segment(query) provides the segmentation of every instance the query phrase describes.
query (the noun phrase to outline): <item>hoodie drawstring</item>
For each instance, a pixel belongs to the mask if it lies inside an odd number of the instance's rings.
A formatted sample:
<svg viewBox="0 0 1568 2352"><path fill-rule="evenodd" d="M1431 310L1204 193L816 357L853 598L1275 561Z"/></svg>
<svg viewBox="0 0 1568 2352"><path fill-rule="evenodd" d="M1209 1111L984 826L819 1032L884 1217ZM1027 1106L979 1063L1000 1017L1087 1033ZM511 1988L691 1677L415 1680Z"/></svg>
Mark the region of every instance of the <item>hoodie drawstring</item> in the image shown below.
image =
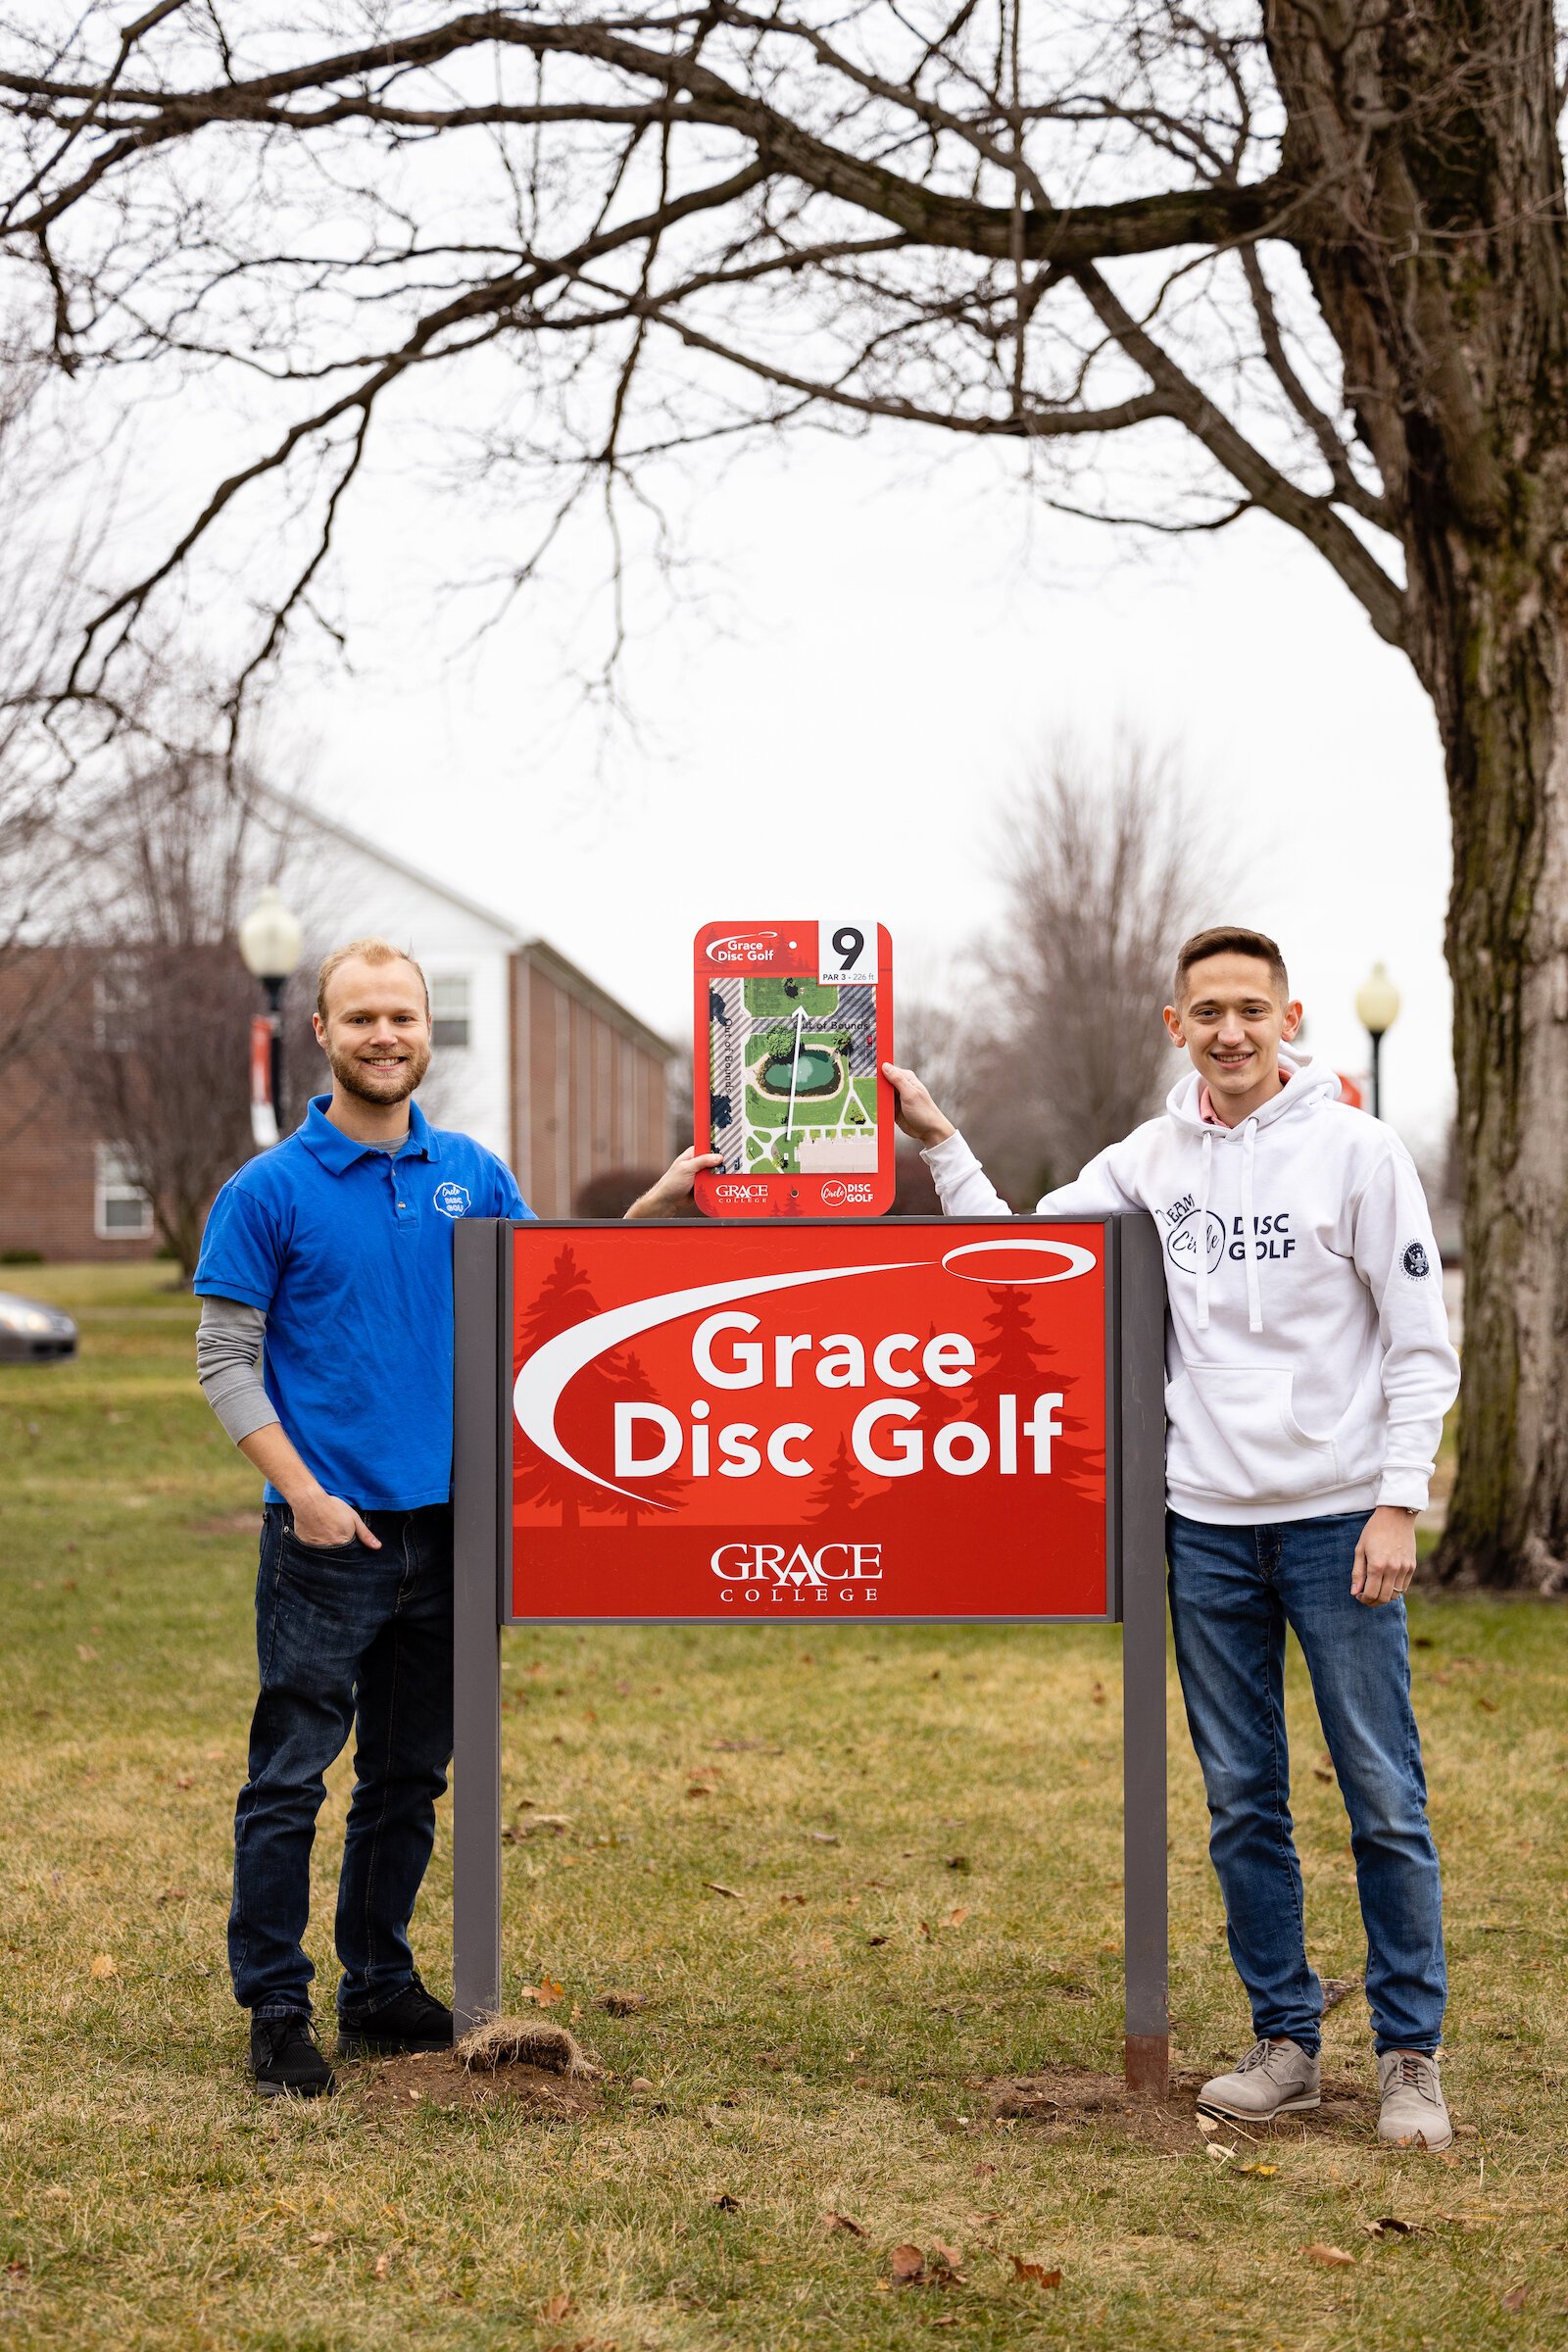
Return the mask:
<svg viewBox="0 0 1568 2352"><path fill-rule="evenodd" d="M1257 1251L1258 1239L1254 1224L1252 1185L1256 1121L1250 1117L1244 1127L1241 1193L1250 1333L1259 1333L1263 1329ZM1206 1322L1206 1316L1200 1309L1200 1322Z"/></svg>
<svg viewBox="0 0 1568 2352"><path fill-rule="evenodd" d="M1197 1322L1199 1330L1206 1330L1209 1324L1207 1239L1207 1226L1212 1161L1213 1134L1206 1127L1203 1134L1202 1166L1197 1226L1198 1246L1197 1277L1198 1281L1198 1299Z"/></svg>

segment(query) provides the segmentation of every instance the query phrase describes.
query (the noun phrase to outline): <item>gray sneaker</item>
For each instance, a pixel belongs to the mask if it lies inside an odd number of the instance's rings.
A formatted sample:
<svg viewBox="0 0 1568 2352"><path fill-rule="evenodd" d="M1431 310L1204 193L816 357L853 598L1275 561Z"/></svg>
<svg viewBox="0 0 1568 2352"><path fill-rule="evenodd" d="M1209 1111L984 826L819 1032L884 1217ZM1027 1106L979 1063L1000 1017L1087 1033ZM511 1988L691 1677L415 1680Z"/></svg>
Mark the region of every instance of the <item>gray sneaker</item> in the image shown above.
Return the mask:
<svg viewBox="0 0 1568 2352"><path fill-rule="evenodd" d="M1377 2058L1380 2100L1379 2139L1386 2144L1436 2152L1447 2148L1454 2135L1441 2084L1438 2059L1428 2053L1409 2051L1390 2051Z"/></svg>
<svg viewBox="0 0 1568 2352"><path fill-rule="evenodd" d="M1320 2058L1305 2051L1292 2039L1258 2039L1234 2070L1205 2082L1197 2096L1198 2110L1247 2123L1266 2121L1277 2115L1317 2108L1320 2103Z"/></svg>

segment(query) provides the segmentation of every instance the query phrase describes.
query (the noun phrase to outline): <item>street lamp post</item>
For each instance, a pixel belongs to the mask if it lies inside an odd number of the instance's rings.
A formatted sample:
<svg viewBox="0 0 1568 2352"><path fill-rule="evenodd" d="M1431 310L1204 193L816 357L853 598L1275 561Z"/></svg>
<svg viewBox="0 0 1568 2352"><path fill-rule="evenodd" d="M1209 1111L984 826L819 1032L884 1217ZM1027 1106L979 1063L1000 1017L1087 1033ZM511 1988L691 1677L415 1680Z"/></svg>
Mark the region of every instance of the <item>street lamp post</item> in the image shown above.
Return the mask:
<svg viewBox="0 0 1568 2352"><path fill-rule="evenodd" d="M1374 1117L1381 1118L1381 1048L1383 1037L1394 1024L1400 1009L1400 996L1382 962L1378 961L1355 995L1355 1010L1369 1037L1371 1049L1371 1108Z"/></svg>
<svg viewBox="0 0 1568 2352"><path fill-rule="evenodd" d="M303 948L303 932L297 919L286 906L276 886L268 885L238 927L238 940L243 962L266 990L270 1032L270 1083L274 1115L280 1132L284 1123L283 1087L282 996L287 981L299 962Z"/></svg>

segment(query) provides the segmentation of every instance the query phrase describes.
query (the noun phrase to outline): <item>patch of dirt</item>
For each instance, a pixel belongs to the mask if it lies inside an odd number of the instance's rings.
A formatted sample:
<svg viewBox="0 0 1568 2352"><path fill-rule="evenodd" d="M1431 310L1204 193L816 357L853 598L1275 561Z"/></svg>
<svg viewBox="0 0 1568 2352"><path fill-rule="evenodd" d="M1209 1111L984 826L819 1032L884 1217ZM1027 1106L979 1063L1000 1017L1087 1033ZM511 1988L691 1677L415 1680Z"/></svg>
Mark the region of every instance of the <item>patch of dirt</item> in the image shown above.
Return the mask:
<svg viewBox="0 0 1568 2352"><path fill-rule="evenodd" d="M254 1507L246 1510L215 1515L192 1520L186 1523L187 1532L195 1535L216 1537L248 1536L254 1539L259 1537L261 1530L260 1511Z"/></svg>
<svg viewBox="0 0 1568 2352"><path fill-rule="evenodd" d="M574 2121L597 2112L602 2100L594 2082L523 2063L501 2064L491 2071L467 2068L454 2051L441 2051L348 2063L338 2068L342 2089L361 2098L369 2116L387 2119L399 2112L414 2113L424 2102L446 2110L520 2109L547 2121Z"/></svg>
<svg viewBox="0 0 1568 2352"><path fill-rule="evenodd" d="M1196 2071L1173 2074L1171 2093L1159 2100L1132 2095L1119 2076L1064 2067L1021 2077L996 2079L978 2083L992 2117L1030 2126L1032 2133L1053 2141L1093 2137L1174 2154L1193 2154L1204 2145L1204 2136L1198 2129L1195 2095L1207 2076ZM1216 2138L1245 2149L1279 2141L1330 2137L1365 2138L1376 2134L1377 2107L1372 2087L1352 2078L1325 2081L1320 2109L1243 2128L1222 2123Z"/></svg>

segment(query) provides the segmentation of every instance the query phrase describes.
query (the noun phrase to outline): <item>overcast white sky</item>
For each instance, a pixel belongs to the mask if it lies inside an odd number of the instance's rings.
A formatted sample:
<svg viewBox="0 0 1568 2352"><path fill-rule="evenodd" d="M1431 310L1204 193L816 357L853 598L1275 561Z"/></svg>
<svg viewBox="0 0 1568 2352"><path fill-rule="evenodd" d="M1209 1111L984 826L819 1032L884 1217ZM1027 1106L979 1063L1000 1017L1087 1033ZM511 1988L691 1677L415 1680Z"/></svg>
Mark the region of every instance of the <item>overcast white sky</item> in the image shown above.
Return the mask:
<svg viewBox="0 0 1568 2352"><path fill-rule="evenodd" d="M688 1036L691 936L701 921L850 909L887 922L904 977L928 991L997 906L995 808L1055 729L1103 741L1119 721L1173 743L1247 875L1234 914L1277 933L1308 1010L1309 1043L1339 1067L1359 1072L1367 1058L1351 999L1374 957L1385 959L1405 1003L1385 1049L1386 1108L1415 1149L1437 1144L1449 1106L1448 996L1442 952L1448 834L1433 715L1402 658L1378 643L1357 608L1312 552L1261 517L1216 537L1146 544L1035 507L986 452L918 449L896 435L857 446L808 437L756 454L687 510L682 544L706 562L706 602L637 643L624 681L647 741L613 737L559 684L562 646L578 630L578 609L562 584L525 596L476 658L444 653L437 581L463 573L469 535L453 498L387 475L344 538L344 574L356 612L353 668L292 695L289 724L310 753L300 784L356 826L546 937L676 1041ZM568 561L564 581L588 577L586 551Z"/></svg>

